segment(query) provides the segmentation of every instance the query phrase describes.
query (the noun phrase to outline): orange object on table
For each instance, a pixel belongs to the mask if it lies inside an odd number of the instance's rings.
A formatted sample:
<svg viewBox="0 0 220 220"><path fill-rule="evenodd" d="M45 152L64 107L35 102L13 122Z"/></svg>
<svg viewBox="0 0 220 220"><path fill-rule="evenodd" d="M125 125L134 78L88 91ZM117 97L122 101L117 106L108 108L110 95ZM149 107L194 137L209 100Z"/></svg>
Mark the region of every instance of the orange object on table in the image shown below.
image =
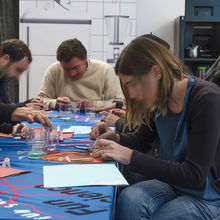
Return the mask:
<svg viewBox="0 0 220 220"><path fill-rule="evenodd" d="M11 168L5 167L1 167L0 165L0 178L6 177L14 175L16 175L24 173L29 173L30 171L23 170Z"/></svg>

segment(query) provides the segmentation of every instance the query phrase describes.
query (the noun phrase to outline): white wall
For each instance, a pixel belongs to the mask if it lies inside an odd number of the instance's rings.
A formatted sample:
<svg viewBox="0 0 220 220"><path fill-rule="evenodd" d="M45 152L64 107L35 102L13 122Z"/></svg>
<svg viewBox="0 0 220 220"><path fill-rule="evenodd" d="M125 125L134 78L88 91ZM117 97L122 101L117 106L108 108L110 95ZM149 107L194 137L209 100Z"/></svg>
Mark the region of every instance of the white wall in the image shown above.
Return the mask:
<svg viewBox="0 0 220 220"><path fill-rule="evenodd" d="M174 21L176 17L181 16L185 14L185 0L137 0L137 36L139 36L143 34L147 34L151 32L159 37L160 37L165 40L171 45L171 49L173 49L174 45Z"/></svg>

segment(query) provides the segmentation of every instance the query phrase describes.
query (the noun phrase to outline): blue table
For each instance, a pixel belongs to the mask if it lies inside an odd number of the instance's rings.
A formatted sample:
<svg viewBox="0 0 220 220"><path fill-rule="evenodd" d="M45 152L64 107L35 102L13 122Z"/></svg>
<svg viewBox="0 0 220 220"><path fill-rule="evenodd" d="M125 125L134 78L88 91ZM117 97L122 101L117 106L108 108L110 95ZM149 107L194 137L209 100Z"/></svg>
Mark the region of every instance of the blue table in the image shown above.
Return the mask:
<svg viewBox="0 0 220 220"><path fill-rule="evenodd" d="M26 157L20 160L19 161L18 157L26 154L18 154L18 151L26 151L27 147L24 140L17 140L10 138L0 138L0 160L4 159L6 157L10 157L11 167L14 168L32 171L30 173L13 176L0 179L0 219L72 219L87 220L98 219L103 220L112 218L112 212L114 204L115 187L109 186L68 187L56 188L43 188L43 175L42 173L44 165L53 165L52 163L39 159L29 159ZM60 124L62 129L70 126L71 125L94 125L100 118L97 117L93 120L87 120L85 115L81 115L80 119L76 121L66 122L62 122L56 118L56 112L49 112L48 114L51 118L52 123L56 125ZM67 146L59 148L59 151L77 151L77 149L70 145L68 145L69 140L64 139L64 145L66 142ZM74 137L74 139L81 139L88 140L88 135L79 135ZM39 126L39 124L35 123L31 126ZM55 166L59 163L53 163Z"/></svg>

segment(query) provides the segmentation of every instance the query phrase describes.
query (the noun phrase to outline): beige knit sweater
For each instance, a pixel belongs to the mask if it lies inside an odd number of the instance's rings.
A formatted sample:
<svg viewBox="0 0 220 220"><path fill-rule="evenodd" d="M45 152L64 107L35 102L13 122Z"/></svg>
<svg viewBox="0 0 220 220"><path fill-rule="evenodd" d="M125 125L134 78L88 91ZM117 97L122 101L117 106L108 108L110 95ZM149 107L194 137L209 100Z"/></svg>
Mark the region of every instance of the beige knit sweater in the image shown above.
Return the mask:
<svg viewBox="0 0 220 220"><path fill-rule="evenodd" d="M104 100L125 100L121 89L119 80L115 73L114 69L108 64L104 62L92 59L89 59L89 66L87 70L81 78L75 81L65 74L62 67L59 62L52 64L46 71L40 91L38 96L44 99L45 107L54 109L56 104L56 99L59 97L68 97L72 101L77 101L83 99L87 99L95 101L96 107L101 107Z"/></svg>

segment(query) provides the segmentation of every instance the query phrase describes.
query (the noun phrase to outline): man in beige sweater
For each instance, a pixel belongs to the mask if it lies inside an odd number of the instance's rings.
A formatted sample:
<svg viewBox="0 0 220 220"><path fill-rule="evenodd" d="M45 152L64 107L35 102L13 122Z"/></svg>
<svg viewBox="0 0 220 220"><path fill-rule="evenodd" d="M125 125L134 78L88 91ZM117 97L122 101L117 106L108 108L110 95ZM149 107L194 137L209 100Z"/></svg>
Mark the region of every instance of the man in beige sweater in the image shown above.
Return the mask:
<svg viewBox="0 0 220 220"><path fill-rule="evenodd" d="M39 97L43 98L46 107L54 109L57 108L58 104L67 103L71 101L80 101L82 106L95 104L95 107L102 107L104 100L121 101L124 99L119 80L115 73L113 68L108 64L104 62L88 58L86 49L78 39L71 39L61 43L57 51L57 60L60 61L50 65L44 76L43 83L39 93Z"/></svg>

